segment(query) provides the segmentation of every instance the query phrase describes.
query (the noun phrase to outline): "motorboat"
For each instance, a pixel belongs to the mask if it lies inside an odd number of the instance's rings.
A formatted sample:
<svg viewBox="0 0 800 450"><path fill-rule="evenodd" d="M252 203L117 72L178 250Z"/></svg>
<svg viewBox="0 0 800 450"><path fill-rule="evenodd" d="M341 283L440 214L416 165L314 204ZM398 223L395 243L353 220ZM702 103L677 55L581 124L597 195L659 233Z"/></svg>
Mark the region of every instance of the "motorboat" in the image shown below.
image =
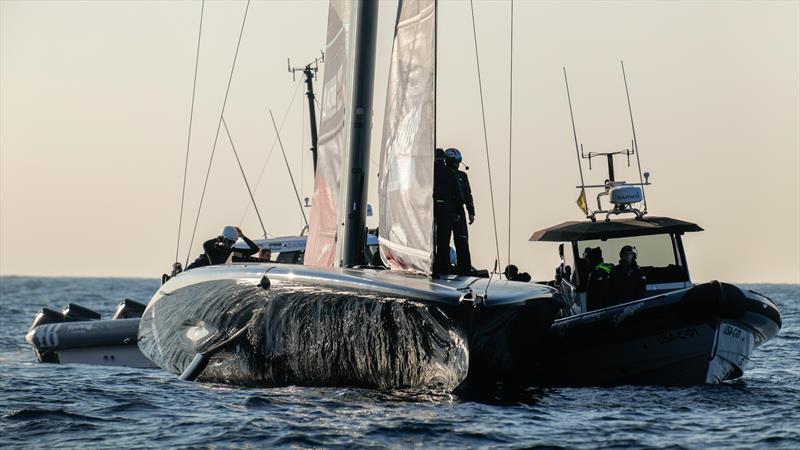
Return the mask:
<svg viewBox="0 0 800 450"><path fill-rule="evenodd" d="M60 312L44 307L37 313L26 337L26 341L31 345L38 361L44 363L68 364L73 363L151 368L157 366L142 354L137 345L139 319L146 306L131 299L123 299L118 305L111 319L101 320L101 315L92 310L73 303L68 304Z"/></svg>
<svg viewBox="0 0 800 450"><path fill-rule="evenodd" d="M742 376L753 351L776 335L782 325L778 306L766 296L746 288L719 281L696 283L691 279L682 240L685 233L703 231L697 224L664 217L643 217L604 221L578 221L568 222L534 233L530 240L541 242L564 242L561 247L564 255L563 276L553 282L569 300L569 306L562 309L548 333L534 383L541 386L570 386L640 384L649 385L690 385L728 381ZM646 292L643 298L630 301L610 300L613 305L593 310L587 307L587 267L581 255L584 248L601 248L603 255L617 255L626 244L637 248L640 267L647 276Z"/></svg>
<svg viewBox="0 0 800 450"><path fill-rule="evenodd" d="M722 382L742 377L753 351L778 333L782 322L777 304L764 295L749 289L720 281L697 283L691 278L683 241L685 234L704 231L698 224L673 218L648 216L645 188L650 185L648 172L642 173L625 72L622 66L632 130L631 148L618 151L585 153L577 138L569 88L564 70L581 182L578 203L587 220L566 222L535 232L529 240L539 242L558 242L561 262L550 284L557 287L568 302L550 328L532 383L542 386L600 386L629 384L652 385L691 385ZM606 159L608 170L604 183L592 185L585 183L582 162L597 157ZM629 165L633 155L636 159L640 182L626 182L615 177L614 157L626 157ZM596 208L591 207L586 192L596 192ZM627 260L622 261L623 253L633 254L636 268ZM632 296L625 283L633 283L637 294ZM620 255L620 263L612 268L610 263ZM625 278L635 272L637 280Z"/></svg>

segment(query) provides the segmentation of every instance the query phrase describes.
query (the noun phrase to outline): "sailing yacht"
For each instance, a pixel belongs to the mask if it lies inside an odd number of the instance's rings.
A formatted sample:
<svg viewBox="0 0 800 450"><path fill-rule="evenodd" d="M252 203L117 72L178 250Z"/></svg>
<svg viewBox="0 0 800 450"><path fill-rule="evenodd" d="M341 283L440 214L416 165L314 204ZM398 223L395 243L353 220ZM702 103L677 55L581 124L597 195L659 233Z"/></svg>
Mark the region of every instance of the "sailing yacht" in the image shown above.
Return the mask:
<svg viewBox="0 0 800 450"><path fill-rule="evenodd" d="M561 304L560 292L548 286L466 276L431 277L433 254L433 173L435 138L436 8L435 0L402 0L398 9L381 146L380 213L380 252L388 271L369 267L365 257L365 217L372 106L377 1L330 1L315 188L304 265L237 263L199 268L179 274L162 285L149 302L139 324L138 345L143 354L160 367L188 379L257 386L294 385L356 386L383 389L406 387L435 387L441 389L491 389L524 384L540 346Z"/></svg>

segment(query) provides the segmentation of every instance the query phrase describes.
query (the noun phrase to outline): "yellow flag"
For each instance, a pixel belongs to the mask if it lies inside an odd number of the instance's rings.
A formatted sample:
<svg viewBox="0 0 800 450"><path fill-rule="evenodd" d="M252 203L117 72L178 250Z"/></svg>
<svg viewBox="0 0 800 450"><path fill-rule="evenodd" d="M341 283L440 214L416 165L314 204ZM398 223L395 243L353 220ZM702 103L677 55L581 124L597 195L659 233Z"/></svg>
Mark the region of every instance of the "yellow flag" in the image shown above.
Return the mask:
<svg viewBox="0 0 800 450"><path fill-rule="evenodd" d="M585 215L588 215L588 207L586 201L585 195L585 191L582 189L576 201L577 204L579 208L583 211Z"/></svg>

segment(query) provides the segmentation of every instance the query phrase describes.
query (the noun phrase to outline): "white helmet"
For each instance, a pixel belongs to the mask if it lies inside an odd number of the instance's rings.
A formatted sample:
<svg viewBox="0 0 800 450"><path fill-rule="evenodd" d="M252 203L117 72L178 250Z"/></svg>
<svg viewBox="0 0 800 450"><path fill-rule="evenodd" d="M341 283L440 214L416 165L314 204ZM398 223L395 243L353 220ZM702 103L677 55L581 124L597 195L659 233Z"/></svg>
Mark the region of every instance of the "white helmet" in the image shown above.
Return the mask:
<svg viewBox="0 0 800 450"><path fill-rule="evenodd" d="M239 234L235 227L231 226L227 226L222 230L222 235L223 239L234 242L238 240L239 236Z"/></svg>

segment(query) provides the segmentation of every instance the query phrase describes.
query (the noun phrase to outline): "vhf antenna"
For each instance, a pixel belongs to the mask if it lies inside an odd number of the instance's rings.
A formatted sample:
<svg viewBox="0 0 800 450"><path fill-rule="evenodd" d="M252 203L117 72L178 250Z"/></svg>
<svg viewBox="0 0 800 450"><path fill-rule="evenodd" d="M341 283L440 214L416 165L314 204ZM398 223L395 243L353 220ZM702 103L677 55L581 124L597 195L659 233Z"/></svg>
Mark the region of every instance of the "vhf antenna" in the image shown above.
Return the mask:
<svg viewBox="0 0 800 450"><path fill-rule="evenodd" d="M642 192L644 211L645 215L647 212L647 205L645 191L645 183L643 180L642 171L639 157L638 144L636 137L634 122L632 112L628 87L624 66L624 62L621 60L621 65L626 93L627 102L632 130L633 140L633 147L635 150L640 181L642 188Z"/></svg>
<svg viewBox="0 0 800 450"><path fill-rule="evenodd" d="M305 82L307 87L306 92L308 103L310 127L311 146L312 158L314 174L316 174L317 162L317 150L318 136L315 107L315 96L313 88L313 82L319 69L319 63L324 63L324 52L320 51L321 56L315 59L311 62L302 67L292 67L289 57L287 63L288 71L293 75L293 81L296 80L296 72L302 72L305 77Z"/></svg>
<svg viewBox="0 0 800 450"><path fill-rule="evenodd" d="M581 191L584 199L586 198L584 177L583 175L581 162L580 162L582 150L582 144L580 154L579 151L579 145L578 143L571 99L566 70L566 68L562 67L564 75L565 83L568 99L571 120L574 140L575 144L577 161L579 166L579 170L581 181Z"/></svg>

